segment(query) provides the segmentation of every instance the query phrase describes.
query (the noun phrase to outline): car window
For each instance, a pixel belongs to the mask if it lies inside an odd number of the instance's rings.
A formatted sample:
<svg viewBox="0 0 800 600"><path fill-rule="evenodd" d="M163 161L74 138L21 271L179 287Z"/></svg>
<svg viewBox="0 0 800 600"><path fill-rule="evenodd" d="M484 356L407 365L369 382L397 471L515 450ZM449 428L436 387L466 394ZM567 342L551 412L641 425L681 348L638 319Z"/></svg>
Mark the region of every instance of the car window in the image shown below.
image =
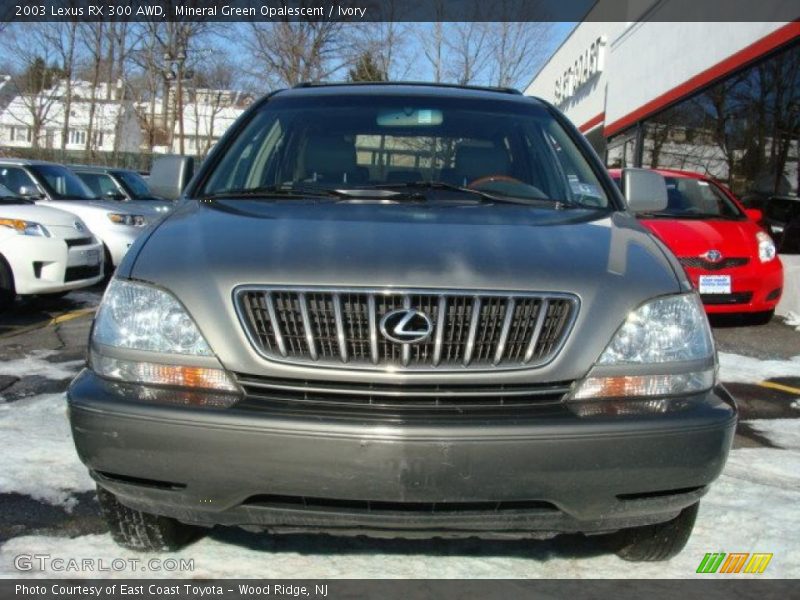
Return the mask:
<svg viewBox="0 0 800 600"><path fill-rule="evenodd" d="M584 156L560 125L544 108L533 104L474 101L434 97L353 97L319 99L303 98L268 102L255 114L210 173L200 193L204 195L267 187L315 186L322 189L361 188L418 182L442 182L455 186L468 186L501 195L557 200L598 207L608 207L608 198Z"/></svg>
<svg viewBox="0 0 800 600"><path fill-rule="evenodd" d="M800 199L782 198L772 198L766 203L765 212L765 217L771 220L784 223L787 223L795 218L800 218Z"/></svg>
<svg viewBox="0 0 800 600"><path fill-rule="evenodd" d="M137 199L155 199L153 194L142 177L138 173L126 171L119 171L114 173L115 175L132 198Z"/></svg>
<svg viewBox="0 0 800 600"><path fill-rule="evenodd" d="M14 167L0 166L0 183L10 190L15 194L20 194L23 187L35 190L39 189L35 182L25 170L19 167Z"/></svg>
<svg viewBox="0 0 800 600"><path fill-rule="evenodd" d="M121 195L120 191L117 187L112 178L108 175L100 173L87 173L77 173L79 178L91 189L95 196L104 197L111 191L114 195Z"/></svg>
<svg viewBox="0 0 800 600"><path fill-rule="evenodd" d="M54 199L76 199L80 200L97 198L97 195L72 172L65 167L58 165L35 165L29 168L39 177L40 183L45 187Z"/></svg>
<svg viewBox="0 0 800 600"><path fill-rule="evenodd" d="M693 178L681 177L665 177L667 187L668 203L667 207L662 213L676 216L697 217L701 216L716 217L739 218L744 216L741 211L717 186L710 182Z"/></svg>

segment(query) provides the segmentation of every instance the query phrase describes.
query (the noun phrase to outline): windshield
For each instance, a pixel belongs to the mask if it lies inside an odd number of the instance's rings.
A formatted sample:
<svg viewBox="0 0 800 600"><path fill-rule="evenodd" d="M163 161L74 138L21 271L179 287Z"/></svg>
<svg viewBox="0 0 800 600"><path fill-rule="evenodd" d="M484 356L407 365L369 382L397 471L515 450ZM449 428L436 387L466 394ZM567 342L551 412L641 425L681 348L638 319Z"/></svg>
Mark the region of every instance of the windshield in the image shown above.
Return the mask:
<svg viewBox="0 0 800 600"><path fill-rule="evenodd" d="M455 98L388 95L290 98L275 97L255 114L210 173L199 193L203 196L243 193L248 190L356 190L417 186L428 194L452 197L454 193L474 202L476 195L458 193L464 187L506 197L563 202L572 205L608 207L608 198L584 156L547 110L533 103ZM434 187L430 183L448 184Z"/></svg>
<svg viewBox="0 0 800 600"><path fill-rule="evenodd" d="M146 182L138 173L127 171L116 171L114 174L133 199L142 200L157 200L154 195L148 187Z"/></svg>
<svg viewBox="0 0 800 600"><path fill-rule="evenodd" d="M666 209L656 214L660 215L681 218L696 218L707 217L730 218L744 218L744 215L732 200L714 184L708 181L691 178L679 177L665 177L668 196L668 204Z"/></svg>
<svg viewBox="0 0 800 600"><path fill-rule="evenodd" d="M9 188L1 184L0 185L0 198L5 199L19 199L20 197L16 194L12 192Z"/></svg>
<svg viewBox="0 0 800 600"><path fill-rule="evenodd" d="M84 200L89 199L95 199L96 196L89 187L84 184L76 175L66 168L58 165L35 165L30 167L30 170L36 174L41 184L45 187L52 198L57 200L72 199Z"/></svg>

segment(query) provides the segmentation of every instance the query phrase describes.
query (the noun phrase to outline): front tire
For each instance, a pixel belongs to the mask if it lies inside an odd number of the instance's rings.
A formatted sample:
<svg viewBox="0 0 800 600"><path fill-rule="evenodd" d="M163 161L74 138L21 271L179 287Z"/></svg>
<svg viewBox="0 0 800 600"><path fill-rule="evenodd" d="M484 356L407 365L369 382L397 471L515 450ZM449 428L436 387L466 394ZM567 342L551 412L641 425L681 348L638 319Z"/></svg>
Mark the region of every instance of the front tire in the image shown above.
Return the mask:
<svg viewBox="0 0 800 600"><path fill-rule="evenodd" d="M696 503L684 509L676 518L667 522L621 530L609 536L608 541L611 548L619 557L627 561L636 562L648 562L668 560L680 553L685 546L691 534L700 504Z"/></svg>
<svg viewBox="0 0 800 600"><path fill-rule="evenodd" d="M174 519L128 508L119 502L114 494L98 486L97 494L101 512L109 528L113 540L119 545L128 549L145 552L177 551L197 536L197 528L183 524Z"/></svg>
<svg viewBox="0 0 800 600"><path fill-rule="evenodd" d="M11 306L16 296L15 284L13 274L10 267L4 258L0 255L0 310L5 310Z"/></svg>

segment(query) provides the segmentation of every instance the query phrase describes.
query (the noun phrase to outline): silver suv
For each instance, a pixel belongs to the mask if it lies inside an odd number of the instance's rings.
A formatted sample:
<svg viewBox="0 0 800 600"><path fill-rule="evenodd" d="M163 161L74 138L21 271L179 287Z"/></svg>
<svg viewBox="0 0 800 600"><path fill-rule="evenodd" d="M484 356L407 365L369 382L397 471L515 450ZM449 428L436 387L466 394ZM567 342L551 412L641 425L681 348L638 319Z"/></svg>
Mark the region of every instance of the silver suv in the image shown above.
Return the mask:
<svg viewBox="0 0 800 600"><path fill-rule="evenodd" d="M109 286L91 332L89 364L68 390L70 417L77 450L97 482L100 503L116 541L143 550L175 549L203 526L236 525L279 533L304 530L376 536L538 538L565 532L602 533L612 549L628 560L660 560L680 552L691 531L700 499L724 466L736 423L735 402L719 383L713 341L701 303L675 258L627 210L658 210L667 203L664 179L649 171L625 170L623 198L580 133L553 106L508 90L386 84L305 86L272 94L254 105L229 131L189 184L178 207L134 245Z"/></svg>

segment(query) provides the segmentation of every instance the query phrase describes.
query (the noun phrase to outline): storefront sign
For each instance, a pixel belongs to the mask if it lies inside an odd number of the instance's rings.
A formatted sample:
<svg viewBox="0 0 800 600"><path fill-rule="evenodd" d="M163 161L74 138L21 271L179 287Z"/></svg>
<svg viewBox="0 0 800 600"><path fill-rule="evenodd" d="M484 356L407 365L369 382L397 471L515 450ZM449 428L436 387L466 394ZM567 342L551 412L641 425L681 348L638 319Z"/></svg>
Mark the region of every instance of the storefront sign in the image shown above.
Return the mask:
<svg viewBox="0 0 800 600"><path fill-rule="evenodd" d="M556 79L555 86L555 104L561 104L576 94L578 90L594 76L603 71L604 55L606 40L605 36L600 36L587 48L561 76Z"/></svg>

